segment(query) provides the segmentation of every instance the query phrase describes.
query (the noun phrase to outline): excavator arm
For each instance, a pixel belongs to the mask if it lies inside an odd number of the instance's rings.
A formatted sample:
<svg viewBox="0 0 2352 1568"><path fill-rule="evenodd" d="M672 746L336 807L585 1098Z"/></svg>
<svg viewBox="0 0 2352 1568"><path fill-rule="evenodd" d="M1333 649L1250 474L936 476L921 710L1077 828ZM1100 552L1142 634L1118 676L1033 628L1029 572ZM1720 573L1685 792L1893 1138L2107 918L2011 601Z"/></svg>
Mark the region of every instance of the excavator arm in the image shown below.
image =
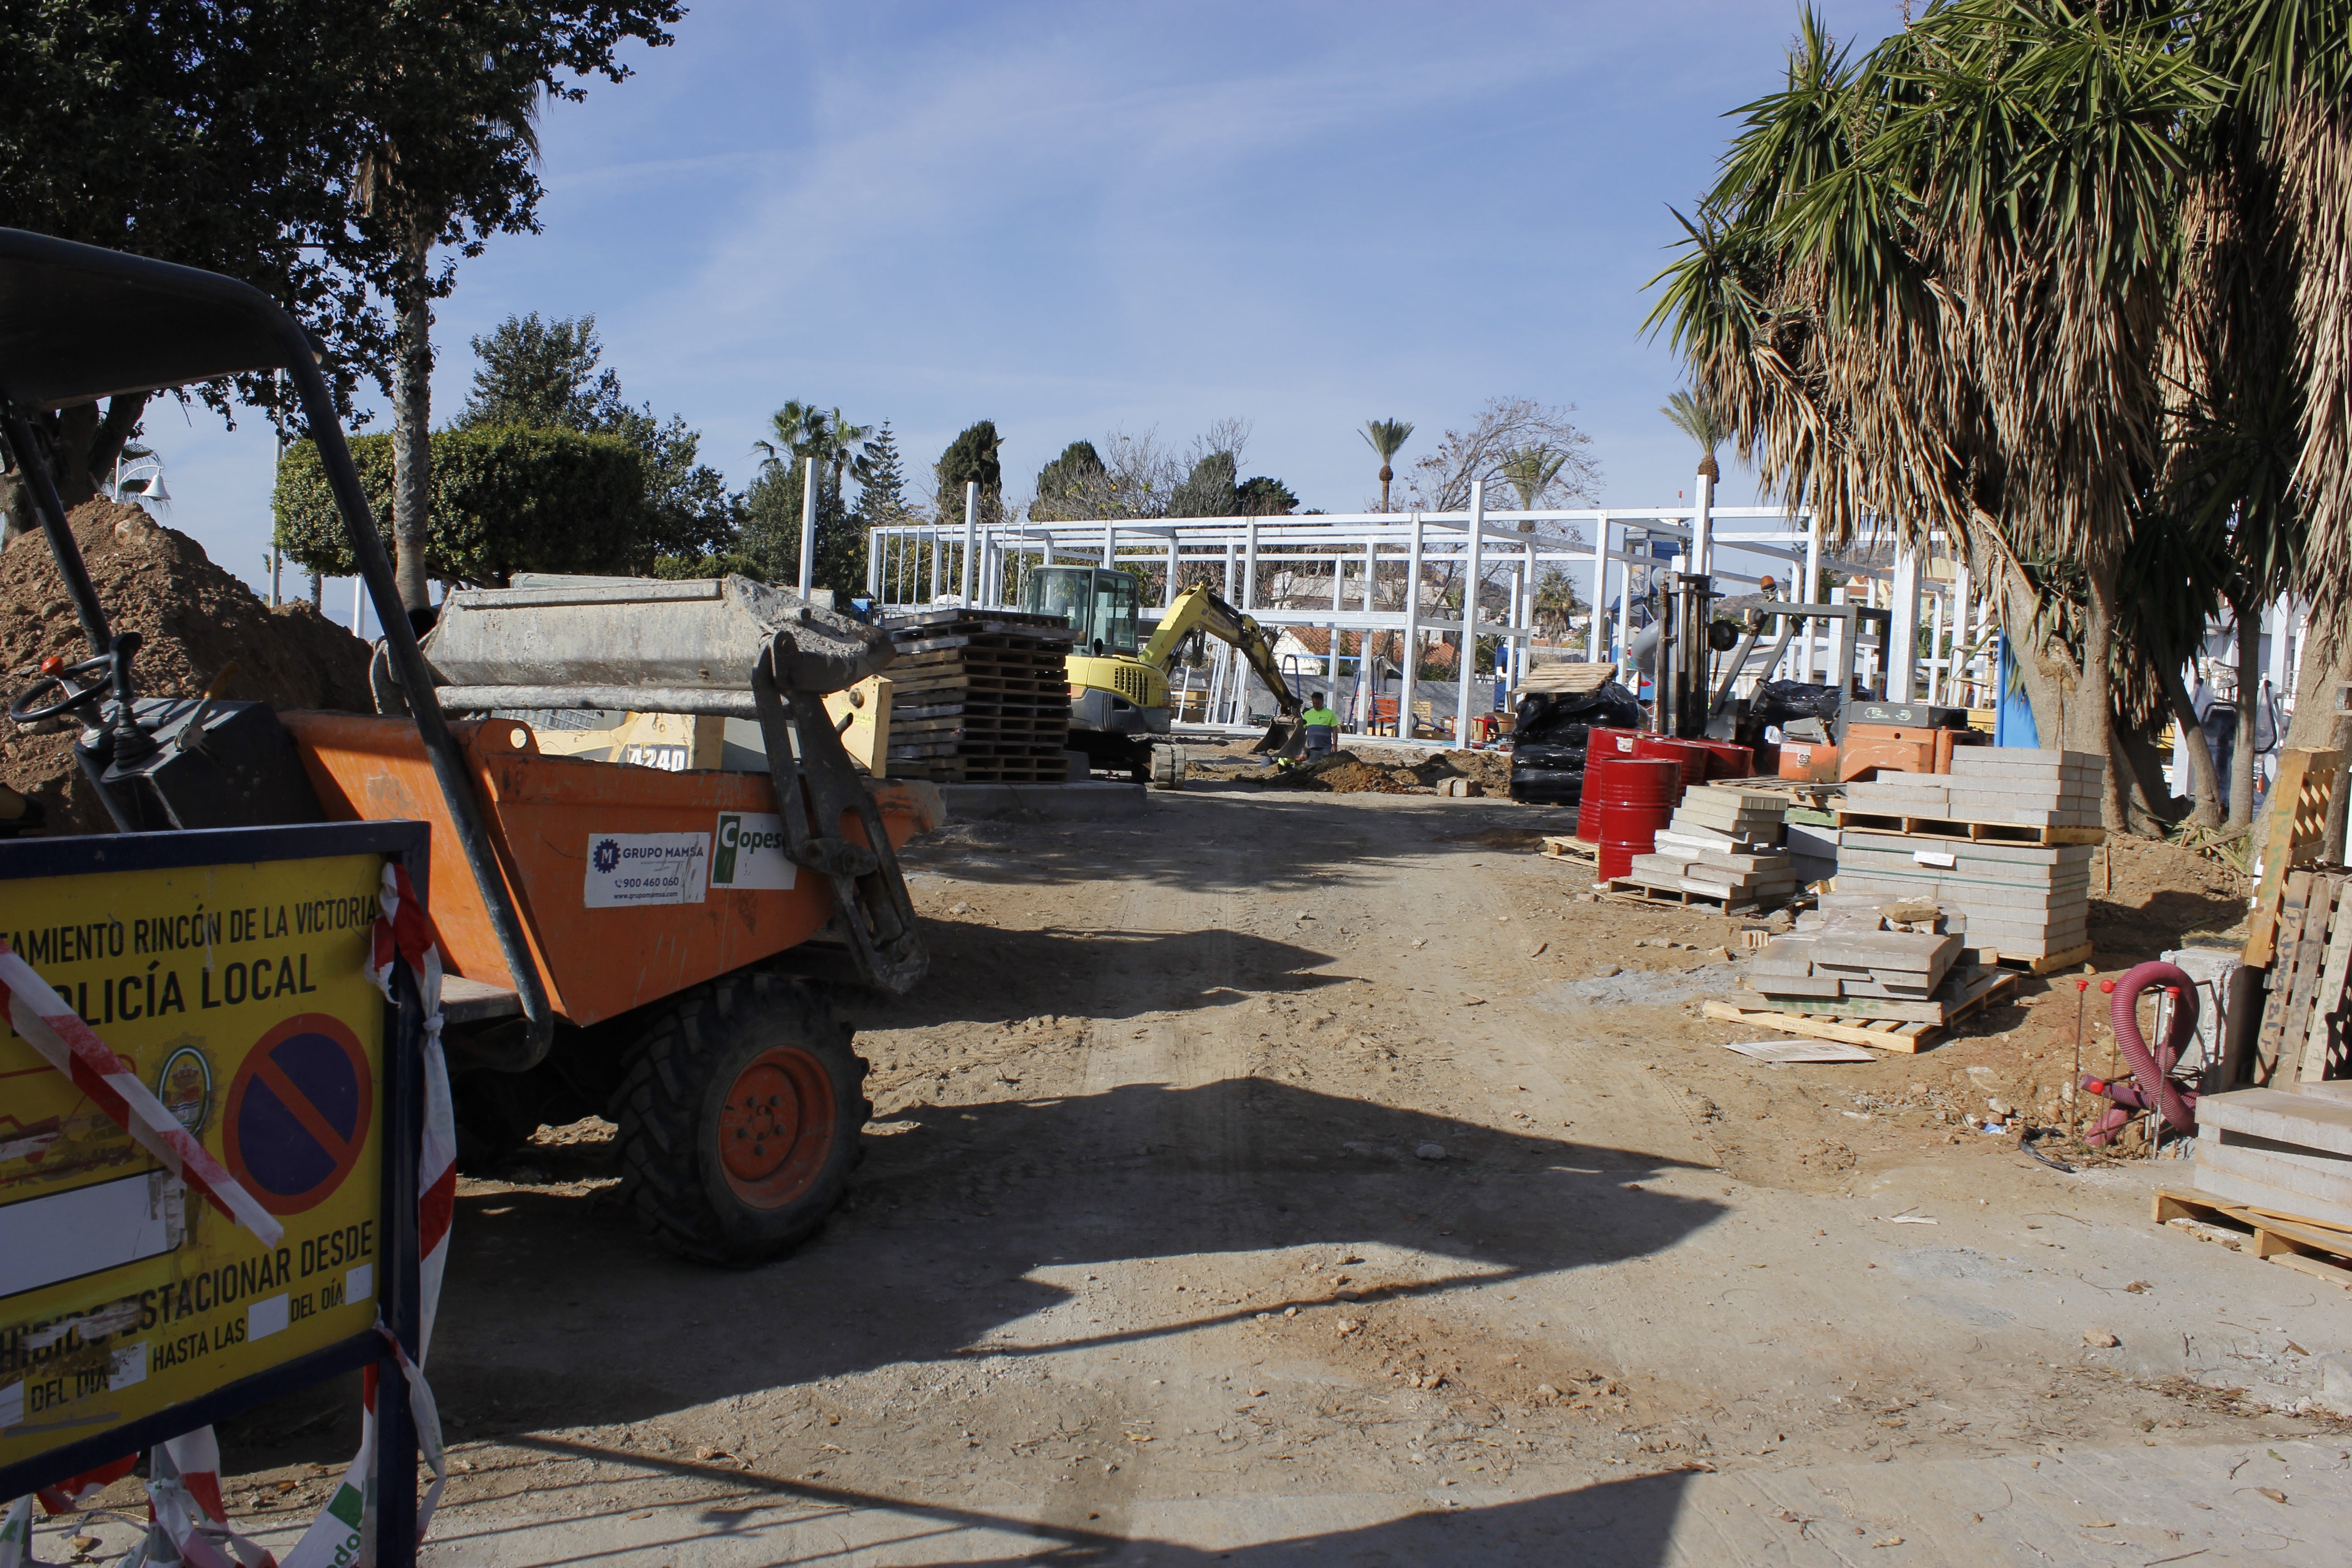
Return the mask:
<svg viewBox="0 0 2352 1568"><path fill-rule="evenodd" d="M1181 642L1196 629L1221 639L1239 651L1275 697L1279 713L1255 751L1295 757L1303 747L1303 735L1294 720L1303 705L1286 682L1273 654L1271 639L1253 618L1221 598L1204 584L1197 584L1179 595L1138 658L1165 674Z"/></svg>

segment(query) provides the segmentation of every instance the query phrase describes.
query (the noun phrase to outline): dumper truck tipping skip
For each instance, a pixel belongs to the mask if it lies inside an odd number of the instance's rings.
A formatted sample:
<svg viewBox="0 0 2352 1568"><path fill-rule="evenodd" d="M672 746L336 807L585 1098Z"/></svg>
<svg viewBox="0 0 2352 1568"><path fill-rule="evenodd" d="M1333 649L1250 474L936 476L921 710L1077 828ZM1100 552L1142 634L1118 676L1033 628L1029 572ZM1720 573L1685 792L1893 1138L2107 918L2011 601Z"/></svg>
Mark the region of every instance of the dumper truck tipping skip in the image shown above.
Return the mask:
<svg viewBox="0 0 2352 1568"><path fill-rule="evenodd" d="M17 458L92 656L69 666L52 660L9 706L14 721L79 721L78 764L121 832L409 818L430 824L433 878L426 900L449 962L446 1036L465 1136L478 1144L520 1142L547 1118L604 1111L619 1124L625 1204L651 1235L687 1257L739 1265L775 1256L809 1233L842 1197L868 1108L849 1031L807 987L777 968L778 955L819 938L840 946L866 982L902 994L923 975L927 961L895 856L924 809L908 788L856 774L821 700L885 666L892 648L876 630L740 577L693 583L600 582L454 593L424 647L414 634L307 335L268 298L233 279L0 228L0 426ZM243 373L276 370L293 383L385 637L375 656L378 715L290 712L232 700L137 697L137 637L111 634L45 467L28 414ZM759 722L768 773L672 773L540 754L531 727L493 712L588 706L737 716Z"/></svg>

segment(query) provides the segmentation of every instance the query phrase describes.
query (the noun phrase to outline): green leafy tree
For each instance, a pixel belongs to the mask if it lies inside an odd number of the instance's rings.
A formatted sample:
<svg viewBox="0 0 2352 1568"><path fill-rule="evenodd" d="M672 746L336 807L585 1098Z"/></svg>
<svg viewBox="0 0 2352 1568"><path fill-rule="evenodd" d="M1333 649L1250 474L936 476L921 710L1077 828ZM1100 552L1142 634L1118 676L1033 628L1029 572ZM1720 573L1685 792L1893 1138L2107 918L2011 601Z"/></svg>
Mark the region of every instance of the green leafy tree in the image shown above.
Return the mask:
<svg viewBox="0 0 2352 1568"><path fill-rule="evenodd" d="M1298 505L1298 498L1282 480L1267 476L1255 476L1240 483L1235 489L1239 515L1289 515Z"/></svg>
<svg viewBox="0 0 2352 1568"><path fill-rule="evenodd" d="M1097 515L1109 485L1109 475L1096 446L1088 440L1071 442L1061 454L1040 468L1030 514L1034 519L1057 521L1077 520Z"/></svg>
<svg viewBox="0 0 2352 1568"><path fill-rule="evenodd" d="M1360 434L1381 461L1377 479L1381 486L1381 509L1383 512L1390 510L1390 487L1394 477L1391 460L1413 433L1414 426L1409 422L1391 418L1368 421Z"/></svg>
<svg viewBox="0 0 2352 1568"><path fill-rule="evenodd" d="M1713 481L1721 479L1717 455L1727 433L1721 413L1710 403L1686 390L1677 390L1659 411L1680 431L1699 446L1703 456L1696 471Z"/></svg>
<svg viewBox="0 0 2352 1568"><path fill-rule="evenodd" d="M471 340L479 364L471 394L456 424L463 429L508 425L619 437L640 451L646 487L643 527L645 559L724 554L739 542L742 503L719 471L698 461L699 435L677 416L660 419L648 405L635 407L626 401L617 372L601 364L603 350L593 316L543 321L535 314L509 317L491 332Z"/></svg>
<svg viewBox="0 0 2352 1568"><path fill-rule="evenodd" d="M1237 464L1234 452L1217 449L1197 458L1189 474L1170 498L1166 515L1172 517L1220 517L1238 515L1242 508L1236 479Z"/></svg>
<svg viewBox="0 0 2352 1568"><path fill-rule="evenodd" d="M1003 442L992 420L982 419L958 434L935 465L937 507L942 521L960 521L963 514L965 487L969 482L979 484L980 521L991 521L1003 518L1003 481L999 453Z"/></svg>
<svg viewBox="0 0 2352 1568"><path fill-rule="evenodd" d="M415 390L430 361L419 331L459 257L477 253L488 235L533 230L539 188L528 111L541 97L578 99L578 77L625 78L617 51L629 37L661 46L682 11L668 0L0 0L0 176L8 224L240 277L288 306L321 342L325 371L345 410L363 375L403 394L395 423L413 436L424 428ZM68 503L89 497L121 444L137 433L149 394L136 392L40 416L52 476ZM277 408L281 394L270 377L249 374L194 392L226 415L238 403ZM25 511L12 479L0 492L12 521Z"/></svg>
<svg viewBox="0 0 2352 1568"><path fill-rule="evenodd" d="M638 449L618 437L493 426L436 432L432 438L432 532L423 554L429 578L448 584L505 585L516 571L625 574L645 568L643 458ZM305 441L289 447L280 464L273 505L277 542L287 556L320 576L348 574L357 569L314 443ZM387 506L394 479L394 437L379 434L350 443L371 508Z"/></svg>
<svg viewBox="0 0 2352 1568"><path fill-rule="evenodd" d="M845 479L866 472L865 446L871 427L854 425L838 410L795 399L789 401L771 416L771 436L753 444L763 456L761 470L744 496L743 549L763 565L769 581L797 583L807 463L814 458L818 478L812 584L845 593L863 582L863 525L843 499Z"/></svg>

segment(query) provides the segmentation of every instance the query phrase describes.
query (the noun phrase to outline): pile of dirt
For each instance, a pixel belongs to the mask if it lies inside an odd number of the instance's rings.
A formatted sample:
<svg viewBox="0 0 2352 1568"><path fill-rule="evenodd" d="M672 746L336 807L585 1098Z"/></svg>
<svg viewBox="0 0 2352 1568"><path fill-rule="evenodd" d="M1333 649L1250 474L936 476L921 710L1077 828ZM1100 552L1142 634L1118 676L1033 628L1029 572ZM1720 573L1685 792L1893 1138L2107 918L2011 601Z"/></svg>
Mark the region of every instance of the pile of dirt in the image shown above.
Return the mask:
<svg viewBox="0 0 2352 1568"><path fill-rule="evenodd" d="M142 508L100 499L74 510L69 520L101 605L115 632L139 632L144 640L132 667L139 695L195 697L233 660L238 668L223 695L274 707L371 711L367 646L304 603L274 612L242 582L213 563L192 537L155 523ZM35 532L17 537L0 555L0 667L9 673L8 692L23 690L49 655L79 661L89 650L44 535ZM104 810L88 794L70 756L71 728L31 731L12 725L0 742L0 781L41 804L52 833L107 832Z"/></svg>
<svg viewBox="0 0 2352 1568"><path fill-rule="evenodd" d="M2237 869L2206 854L2161 840L2113 832L2091 867L2091 935L2103 953L2135 954L2147 959L2178 945L2185 934L2242 935L2252 885Z"/></svg>
<svg viewBox="0 0 2352 1568"><path fill-rule="evenodd" d="M1429 794L1443 781L1465 777L1480 784L1485 795L1500 797L1508 794L1509 764L1507 753L1455 750L1432 756L1396 753L1372 754L1346 749L1276 772L1258 781L1269 786L1332 793Z"/></svg>

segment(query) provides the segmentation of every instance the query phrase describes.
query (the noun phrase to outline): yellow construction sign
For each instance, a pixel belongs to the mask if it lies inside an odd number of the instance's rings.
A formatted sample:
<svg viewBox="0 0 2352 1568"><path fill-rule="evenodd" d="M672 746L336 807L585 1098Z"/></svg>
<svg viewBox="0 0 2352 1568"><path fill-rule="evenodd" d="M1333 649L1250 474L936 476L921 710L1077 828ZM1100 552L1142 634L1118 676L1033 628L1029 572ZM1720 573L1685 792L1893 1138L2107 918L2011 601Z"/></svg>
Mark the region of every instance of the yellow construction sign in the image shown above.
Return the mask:
<svg viewBox="0 0 2352 1568"><path fill-rule="evenodd" d="M285 1230L272 1247L188 1191L13 1029L0 1044L0 1468L121 1427L365 1331L373 1321L381 1248L387 1005L365 973L384 855L364 854L0 880L0 932ZM117 838L118 860L135 858L142 839Z"/></svg>

